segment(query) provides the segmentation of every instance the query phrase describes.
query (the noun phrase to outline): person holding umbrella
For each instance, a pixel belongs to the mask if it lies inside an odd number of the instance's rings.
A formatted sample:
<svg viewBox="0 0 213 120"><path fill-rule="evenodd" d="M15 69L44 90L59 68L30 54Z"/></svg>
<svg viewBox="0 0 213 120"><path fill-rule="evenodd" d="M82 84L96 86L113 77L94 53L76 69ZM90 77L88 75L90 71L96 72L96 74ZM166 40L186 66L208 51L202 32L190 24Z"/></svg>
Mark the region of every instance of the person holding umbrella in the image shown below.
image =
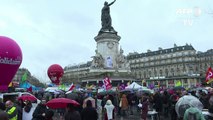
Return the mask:
<svg viewBox="0 0 213 120"><path fill-rule="evenodd" d="M82 110L81 115L82 120L97 120L98 119L98 115L96 110L93 106L92 108L92 104L91 100L87 100L86 105L86 107Z"/></svg>
<svg viewBox="0 0 213 120"><path fill-rule="evenodd" d="M46 114L45 114L47 110L47 108L45 104L46 104L46 100L43 99L41 102L41 104L40 102L33 113L33 119L31 120L45 120L45 118Z"/></svg>
<svg viewBox="0 0 213 120"><path fill-rule="evenodd" d="M70 103L68 104L67 105L67 112L65 113L64 120L81 120L81 117L79 112L74 109L74 105Z"/></svg>
<svg viewBox="0 0 213 120"><path fill-rule="evenodd" d="M34 111L34 107L33 109L31 101L26 100L25 103L24 101L25 107L24 106L23 111L22 120L29 120L30 119L31 120L32 119L32 115Z"/></svg>

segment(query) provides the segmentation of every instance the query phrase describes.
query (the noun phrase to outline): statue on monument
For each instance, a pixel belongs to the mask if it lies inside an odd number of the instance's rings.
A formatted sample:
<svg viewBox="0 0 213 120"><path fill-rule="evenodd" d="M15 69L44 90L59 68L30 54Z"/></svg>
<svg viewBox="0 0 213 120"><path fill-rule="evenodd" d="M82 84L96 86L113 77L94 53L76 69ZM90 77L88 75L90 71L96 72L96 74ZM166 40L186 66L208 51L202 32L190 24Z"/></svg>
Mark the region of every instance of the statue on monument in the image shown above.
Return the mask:
<svg viewBox="0 0 213 120"><path fill-rule="evenodd" d="M107 0L106 2L105 0L104 7L102 9L101 19L102 25L102 27L100 31L99 30L99 34L106 32L110 32L116 34L117 34L117 33L112 26L112 20L110 14L110 6L117 0L114 0L114 1L108 4Z"/></svg>
<svg viewBox="0 0 213 120"><path fill-rule="evenodd" d="M121 68L125 66L125 64L126 60L124 55L123 54L123 50L124 49L120 48L120 52L117 56L116 63L117 61L118 68Z"/></svg>
<svg viewBox="0 0 213 120"><path fill-rule="evenodd" d="M99 51L95 50L96 54L96 55L91 58L93 58L92 65L93 68L103 68L104 66L104 60L101 54L97 52Z"/></svg>

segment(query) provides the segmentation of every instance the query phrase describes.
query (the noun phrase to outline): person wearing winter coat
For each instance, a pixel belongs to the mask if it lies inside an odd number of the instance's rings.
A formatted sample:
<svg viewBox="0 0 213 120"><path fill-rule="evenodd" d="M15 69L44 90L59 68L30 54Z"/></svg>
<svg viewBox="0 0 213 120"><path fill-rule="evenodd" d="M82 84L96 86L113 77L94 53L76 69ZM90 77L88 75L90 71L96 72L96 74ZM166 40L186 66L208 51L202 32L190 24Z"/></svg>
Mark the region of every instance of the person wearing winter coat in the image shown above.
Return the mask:
<svg viewBox="0 0 213 120"><path fill-rule="evenodd" d="M45 114L47 110L47 108L45 104L47 102L44 100L42 100L41 103L38 104L38 105L33 113L33 119L31 120L45 120L45 115L47 114Z"/></svg>
<svg viewBox="0 0 213 120"><path fill-rule="evenodd" d="M146 120L146 119L148 112L148 99L145 95L142 99L142 104L141 102L142 106L141 111L142 112L141 115L142 120Z"/></svg>
<svg viewBox="0 0 213 120"><path fill-rule="evenodd" d="M24 104L25 102L25 107L23 109L22 120L31 120L32 118L33 113L35 109L32 107L32 103L29 101L25 101Z"/></svg>
<svg viewBox="0 0 213 120"><path fill-rule="evenodd" d="M68 104L67 107L67 111L64 116L64 120L81 120L81 116L79 112L76 110L75 110L73 105L72 104Z"/></svg>
<svg viewBox="0 0 213 120"><path fill-rule="evenodd" d="M120 105L119 105L121 108L121 115L126 116L126 112L128 109L128 104L129 106L127 98L125 94L123 94L121 100L120 101Z"/></svg>
<svg viewBox="0 0 213 120"><path fill-rule="evenodd" d="M98 115L96 109L92 107L92 103L89 99L86 103L86 107L82 110L81 115L81 119L84 120L97 120L98 119Z"/></svg>

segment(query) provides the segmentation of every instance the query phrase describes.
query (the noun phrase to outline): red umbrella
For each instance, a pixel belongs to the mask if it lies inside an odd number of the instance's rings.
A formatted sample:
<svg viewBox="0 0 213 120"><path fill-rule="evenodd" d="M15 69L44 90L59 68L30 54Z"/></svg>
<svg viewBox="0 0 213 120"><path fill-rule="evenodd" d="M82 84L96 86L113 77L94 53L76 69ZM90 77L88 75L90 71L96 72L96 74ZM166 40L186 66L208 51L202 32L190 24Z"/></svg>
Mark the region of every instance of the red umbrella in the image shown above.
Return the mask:
<svg viewBox="0 0 213 120"><path fill-rule="evenodd" d="M20 97L18 97L18 100L21 100L26 101L24 100L32 101L36 101L38 99L34 96L30 95L24 95Z"/></svg>
<svg viewBox="0 0 213 120"><path fill-rule="evenodd" d="M66 108L67 106L67 104L73 104L75 106L81 105L79 103L74 100L73 100L66 98L56 98L54 99L53 99L47 102L46 105L50 108L55 109L62 108Z"/></svg>

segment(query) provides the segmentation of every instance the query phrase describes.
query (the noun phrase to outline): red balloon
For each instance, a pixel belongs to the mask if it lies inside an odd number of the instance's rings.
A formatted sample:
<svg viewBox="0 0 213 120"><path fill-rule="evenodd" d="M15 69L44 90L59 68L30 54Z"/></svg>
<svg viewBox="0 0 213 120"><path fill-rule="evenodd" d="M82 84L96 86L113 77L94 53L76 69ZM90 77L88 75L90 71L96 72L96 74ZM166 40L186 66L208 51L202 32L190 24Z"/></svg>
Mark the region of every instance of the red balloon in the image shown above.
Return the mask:
<svg viewBox="0 0 213 120"><path fill-rule="evenodd" d="M59 65L58 64L55 64L51 65L48 69L47 73L49 77L53 84L54 83L57 85L59 85L61 79L64 73L64 72L63 68Z"/></svg>
<svg viewBox="0 0 213 120"><path fill-rule="evenodd" d="M22 62L22 52L19 46L15 41L10 38L4 36L0 36L0 91L6 91L8 88L9 83L11 82L17 71Z"/></svg>

